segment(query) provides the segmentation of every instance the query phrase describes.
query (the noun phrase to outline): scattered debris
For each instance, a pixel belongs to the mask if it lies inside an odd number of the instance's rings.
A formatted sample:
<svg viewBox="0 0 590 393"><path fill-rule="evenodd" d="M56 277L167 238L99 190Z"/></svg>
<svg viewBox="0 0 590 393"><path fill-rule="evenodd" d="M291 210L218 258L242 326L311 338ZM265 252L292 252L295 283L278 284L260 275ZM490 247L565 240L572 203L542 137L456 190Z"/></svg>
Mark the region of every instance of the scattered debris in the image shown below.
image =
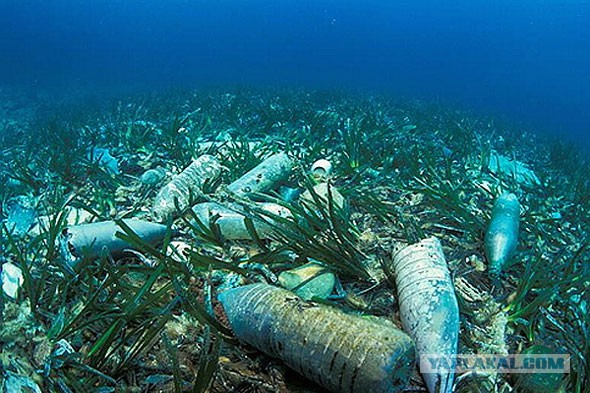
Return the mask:
<svg viewBox="0 0 590 393"><path fill-rule="evenodd" d="M518 183L531 187L537 186L541 185L541 181L534 172L521 162L513 160L501 155L497 151L492 151L489 158L488 170L497 176L502 175L513 177Z"/></svg>
<svg viewBox="0 0 590 393"><path fill-rule="evenodd" d="M25 392L30 393L42 393L41 389L33 379L29 377L16 374L9 371L3 371L3 388L2 392L7 393Z"/></svg>
<svg viewBox="0 0 590 393"><path fill-rule="evenodd" d="M110 154L109 149L97 147L94 147L90 153L90 161L97 161L100 166L109 174L118 175L120 174L119 165L118 160Z"/></svg>
<svg viewBox="0 0 590 393"><path fill-rule="evenodd" d="M17 236L21 236L29 231L35 220L37 215L34 206L33 200L29 197L22 195L13 199L9 204L9 208L8 217L6 221L7 229Z"/></svg>
<svg viewBox="0 0 590 393"><path fill-rule="evenodd" d="M242 213L243 209L239 206L227 207L211 202L206 202L195 205L192 209L198 219L206 228L210 228L213 224L219 231L222 237L229 240L254 240L255 236L261 239L267 239L273 234L274 228L269 224L273 221L271 217L265 218L249 218L246 213ZM253 205L262 211L274 216L278 216L284 218L292 217L291 212L286 207L273 203L260 203ZM252 226L250 227L247 220L251 220ZM198 223L192 223L198 227Z"/></svg>
<svg viewBox="0 0 590 393"><path fill-rule="evenodd" d="M325 182L332 174L332 163L325 159L321 159L314 162L311 167L311 173L315 180L319 182Z"/></svg>

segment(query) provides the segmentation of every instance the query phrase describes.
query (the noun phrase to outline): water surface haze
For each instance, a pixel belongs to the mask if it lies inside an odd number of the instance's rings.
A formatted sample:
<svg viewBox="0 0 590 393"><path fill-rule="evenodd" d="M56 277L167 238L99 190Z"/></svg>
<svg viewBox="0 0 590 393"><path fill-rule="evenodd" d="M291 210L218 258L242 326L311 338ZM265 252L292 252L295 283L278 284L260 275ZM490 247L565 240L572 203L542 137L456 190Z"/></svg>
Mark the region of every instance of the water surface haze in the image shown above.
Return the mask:
<svg viewBox="0 0 590 393"><path fill-rule="evenodd" d="M91 1L26 1L4 0L0 4L0 83L57 91L70 88L104 91L138 87L152 89L171 86L234 85L280 85L345 89L384 93L402 97L435 100L520 122L539 132L566 136L571 140L588 142L590 130L590 23L590 3L586 1L414 1L282 0L278 1L244 0L206 1L199 0L141 1L117 0Z"/></svg>

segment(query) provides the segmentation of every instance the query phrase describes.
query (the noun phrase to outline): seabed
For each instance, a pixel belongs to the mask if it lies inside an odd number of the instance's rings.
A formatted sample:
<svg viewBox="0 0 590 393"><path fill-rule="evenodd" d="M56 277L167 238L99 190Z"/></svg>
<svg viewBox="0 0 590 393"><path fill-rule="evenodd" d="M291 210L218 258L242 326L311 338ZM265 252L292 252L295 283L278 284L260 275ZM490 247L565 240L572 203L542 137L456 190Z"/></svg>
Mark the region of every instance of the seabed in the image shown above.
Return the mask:
<svg viewBox="0 0 590 393"><path fill-rule="evenodd" d="M547 383L547 391L582 392L590 383L589 257L590 163L582 151L568 144L550 140L515 126L437 104L340 93L282 89L236 89L162 92L119 97L98 103L33 99L12 90L0 90L0 191L2 228L0 262L20 268L22 278L4 277L13 284L1 295L0 354L0 391L25 386L31 391L60 392L320 392L324 390L273 359L235 340L215 296L223 287L274 280L279 273L316 261L336 276L340 286L323 302L352 314L385 317L401 328L395 283L383 269L396 246L435 236L441 241L460 308L459 354L517 354L538 345L571 355L571 372ZM164 241L152 246L124 233L135 250L116 260L106 253L97 258L84 258L73 268L64 261L60 236L65 226L91 222L135 218L151 221L152 202L164 184L202 154L214 155L224 167L219 178L202 188L208 200L225 204L230 198L223 188L271 155L285 151L297 164L278 188L254 199L282 203L297 218L275 228L276 235L267 239L225 240L217 228L194 225L190 211L179 212L177 219L166 222L169 228ZM515 193L521 206L518 248L498 279L490 278L484 250L484 236L495 198L505 192ZM321 158L332 163L331 173L321 179L344 196L345 206L335 209L332 197L312 214L291 196L314 187L311 165ZM531 382L514 375L500 373L483 375L460 374L456 376L455 392L530 391ZM417 367L406 391L426 391ZM264 214L250 208L249 217L260 220ZM239 199L230 202L247 208L251 202Z"/></svg>

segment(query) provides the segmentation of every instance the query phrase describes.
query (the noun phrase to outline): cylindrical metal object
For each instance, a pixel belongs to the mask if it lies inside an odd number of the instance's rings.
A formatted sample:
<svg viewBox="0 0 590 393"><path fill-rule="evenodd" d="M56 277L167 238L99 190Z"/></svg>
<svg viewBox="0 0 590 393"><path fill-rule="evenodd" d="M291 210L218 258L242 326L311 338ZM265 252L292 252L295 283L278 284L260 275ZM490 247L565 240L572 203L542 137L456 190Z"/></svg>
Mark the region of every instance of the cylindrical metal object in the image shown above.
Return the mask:
<svg viewBox="0 0 590 393"><path fill-rule="evenodd" d="M268 191L276 187L282 181L288 177L294 164L291 158L285 153L281 152L266 159L257 166L232 183L226 189L240 196L245 196L250 193Z"/></svg>
<svg viewBox="0 0 590 393"><path fill-rule="evenodd" d="M246 225L245 220L246 216L238 211L239 207L234 210L216 203L208 202L204 202L194 206L192 210L203 224L208 227L213 223L219 228L219 232L225 239L232 240L253 240L253 236ZM257 235L261 239L268 239L273 232L273 228L265 221L272 221L272 217L252 217L252 223ZM261 203L257 204L260 209L278 216L285 217L291 217L291 212L286 207L273 203Z"/></svg>
<svg viewBox="0 0 590 393"><path fill-rule="evenodd" d="M333 206L338 209L344 209L346 201L342 195L337 188L327 183L320 183L313 186L313 191L319 199L320 205L322 206L319 206L310 191L306 190L301 196L300 200L312 206L316 206L318 209L323 208L324 210L328 210L329 204L329 198L331 198Z"/></svg>
<svg viewBox="0 0 590 393"><path fill-rule="evenodd" d="M133 247L130 244L116 236L117 232L125 233L114 220L66 227L62 232L60 240L60 246L62 255L69 266L73 267L84 257L94 258L100 255L101 251L105 249L115 257L119 257L125 249ZM167 227L163 225L146 221L134 219L124 219L124 223L143 240L151 244L156 244L162 241L166 233Z"/></svg>
<svg viewBox="0 0 590 393"><path fill-rule="evenodd" d="M296 371L333 392L370 393L392 393L401 391L408 381L416 361L413 341L390 321L375 317L362 317L346 314L335 308L304 301L290 291L265 284L253 284L224 291L218 296L232 328L238 339L253 346L272 357L279 358Z"/></svg>
<svg viewBox="0 0 590 393"><path fill-rule="evenodd" d="M493 208L489 225L485 237L485 251L488 262L488 269L489 273L492 278L498 278L506 264L513 256L518 243L520 212L520 205L516 196L511 193L506 193L499 196L496 201Z"/></svg>
<svg viewBox="0 0 590 393"><path fill-rule="evenodd" d="M213 180L219 176L221 172L221 165L217 159L210 155L202 155L195 160L183 171L172 178L171 181L160 190L155 199L152 214L156 221L163 222L172 216L177 213L177 207L181 210L189 207L190 203L197 202L202 193L202 188L205 182Z"/></svg>
<svg viewBox="0 0 590 393"><path fill-rule="evenodd" d="M459 312L453 284L448 269L440 242L437 238L432 237L400 249L393 255L392 266L397 288L402 323L404 328L416 342L417 351L419 355L454 356L457 350L459 327ZM442 373L434 373L422 374L429 392L451 393L453 387L454 373Z"/></svg>

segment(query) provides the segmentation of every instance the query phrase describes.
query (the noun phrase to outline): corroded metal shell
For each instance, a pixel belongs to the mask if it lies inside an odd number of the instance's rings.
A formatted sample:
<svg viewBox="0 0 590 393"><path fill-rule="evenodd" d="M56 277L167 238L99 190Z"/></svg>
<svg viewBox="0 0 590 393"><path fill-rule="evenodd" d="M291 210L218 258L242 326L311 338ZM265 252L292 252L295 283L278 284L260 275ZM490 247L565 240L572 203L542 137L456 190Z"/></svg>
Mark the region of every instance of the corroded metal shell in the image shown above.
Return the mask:
<svg viewBox="0 0 590 393"><path fill-rule="evenodd" d="M202 188L206 181L210 181L215 179L221 174L221 165L217 159L210 155L202 155L195 160L184 170L172 178L170 182L161 189L155 198L152 213L155 220L163 222L172 216L177 213L177 207L181 210L187 208L191 202L196 202L195 199L202 195Z"/></svg>
<svg viewBox="0 0 590 393"><path fill-rule="evenodd" d="M254 168L232 183L227 187L229 191L241 196L245 196L250 193L259 192L266 192L276 187L279 183L287 178L291 172L294 162L286 153L281 152L271 156Z"/></svg>
<svg viewBox="0 0 590 393"><path fill-rule="evenodd" d="M498 277L507 263L515 253L518 242L520 211L520 205L516 196L511 193L506 193L499 196L495 202L492 212L490 222L485 237L485 251L488 262L488 268L490 276L494 278Z"/></svg>
<svg viewBox="0 0 590 393"><path fill-rule="evenodd" d="M394 252L392 264L399 300L401 318L404 329L409 333L416 343L417 350L420 355L427 355L452 356L456 354L459 329L459 313L454 288L440 242L437 238L432 237L402 248ZM422 374L429 392L452 392L454 373L434 373Z"/></svg>
<svg viewBox="0 0 590 393"><path fill-rule="evenodd" d="M192 209L195 214L204 225L208 228L213 222L218 228L220 233L225 239L232 240L254 240L250 231L247 226L245 220L247 216L239 212L240 207L236 205L233 209L213 202L206 202L195 205ZM252 223L257 235L259 239L268 239L274 232L273 226L268 224L272 222L271 218L261 216L252 218ZM286 207L273 203L259 203L255 205L261 210L283 218L292 217L291 212Z"/></svg>
<svg viewBox="0 0 590 393"><path fill-rule="evenodd" d="M102 250L106 250L115 257L121 256L124 250L133 246L116 236L117 232L124 233L123 229L114 221L105 221L66 227L62 232L60 238L60 246L63 258L69 266L74 267L83 257L87 257L91 258L99 256ZM151 222L135 219L124 219L123 222L144 241L151 244L156 244L164 239L166 232L167 226Z"/></svg>
<svg viewBox="0 0 590 393"><path fill-rule="evenodd" d="M380 318L349 315L331 307L305 302L290 291L265 284L254 284L227 290L218 296L234 332L238 339L255 347L270 356L282 359L289 367L333 392L370 393L392 393L401 391L408 381L415 363L415 355L413 341L391 322Z"/></svg>

